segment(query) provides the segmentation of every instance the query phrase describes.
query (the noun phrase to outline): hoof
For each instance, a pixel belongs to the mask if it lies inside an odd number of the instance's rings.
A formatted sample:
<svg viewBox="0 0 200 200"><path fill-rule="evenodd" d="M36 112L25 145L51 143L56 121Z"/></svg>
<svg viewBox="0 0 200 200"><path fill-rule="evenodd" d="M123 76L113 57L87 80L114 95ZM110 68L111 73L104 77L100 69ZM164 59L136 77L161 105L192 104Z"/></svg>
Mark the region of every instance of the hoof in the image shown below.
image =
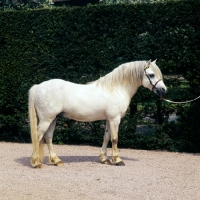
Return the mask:
<svg viewBox="0 0 200 200"><path fill-rule="evenodd" d="M49 164L52 164L56 166L63 166L63 162L56 156L54 157L49 157Z"/></svg>
<svg viewBox="0 0 200 200"><path fill-rule="evenodd" d="M110 160L108 159L105 160L100 163L110 165L112 164Z"/></svg>
<svg viewBox="0 0 200 200"><path fill-rule="evenodd" d="M33 167L38 169L43 167L43 166L41 163L36 166Z"/></svg>
<svg viewBox="0 0 200 200"><path fill-rule="evenodd" d="M63 166L63 162L62 161L58 161L60 162L55 163L55 165L60 167Z"/></svg>
<svg viewBox="0 0 200 200"><path fill-rule="evenodd" d="M114 165L119 166L125 166L124 162L122 161L119 162L114 164Z"/></svg>
<svg viewBox="0 0 200 200"><path fill-rule="evenodd" d="M120 166L125 166L124 162L122 160L119 156L114 156L113 158L112 156L112 161L113 165Z"/></svg>
<svg viewBox="0 0 200 200"><path fill-rule="evenodd" d="M32 158L31 157L30 162L33 168L42 168L42 164L38 159Z"/></svg>

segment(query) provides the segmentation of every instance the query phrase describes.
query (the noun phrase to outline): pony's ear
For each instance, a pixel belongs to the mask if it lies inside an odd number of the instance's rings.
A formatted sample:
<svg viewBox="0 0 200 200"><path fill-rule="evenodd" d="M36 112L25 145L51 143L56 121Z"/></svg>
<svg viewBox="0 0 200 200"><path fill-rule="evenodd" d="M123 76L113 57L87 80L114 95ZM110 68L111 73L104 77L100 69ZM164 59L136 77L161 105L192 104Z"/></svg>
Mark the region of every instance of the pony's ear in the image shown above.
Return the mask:
<svg viewBox="0 0 200 200"><path fill-rule="evenodd" d="M150 67L151 62L151 58L147 63L144 69L145 70Z"/></svg>
<svg viewBox="0 0 200 200"><path fill-rule="evenodd" d="M147 63L147 67L148 69L151 63L151 58Z"/></svg>
<svg viewBox="0 0 200 200"><path fill-rule="evenodd" d="M157 59L156 59L152 62L156 64Z"/></svg>
<svg viewBox="0 0 200 200"><path fill-rule="evenodd" d="M151 58L147 63L147 65L150 65L151 61Z"/></svg>

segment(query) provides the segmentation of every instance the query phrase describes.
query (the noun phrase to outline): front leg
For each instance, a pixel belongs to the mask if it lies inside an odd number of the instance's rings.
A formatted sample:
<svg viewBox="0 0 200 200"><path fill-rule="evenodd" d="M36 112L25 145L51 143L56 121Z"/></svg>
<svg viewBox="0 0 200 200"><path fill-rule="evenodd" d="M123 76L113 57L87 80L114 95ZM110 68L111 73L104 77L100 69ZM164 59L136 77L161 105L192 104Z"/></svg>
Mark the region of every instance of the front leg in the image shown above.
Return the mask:
<svg viewBox="0 0 200 200"><path fill-rule="evenodd" d="M102 148L101 148L99 156L100 162L103 164L111 164L111 163L107 156L107 148L108 142L109 142L111 137L110 134L110 130L109 123L110 122L106 121L106 127L104 137Z"/></svg>
<svg viewBox="0 0 200 200"><path fill-rule="evenodd" d="M119 156L117 144L118 144L118 130L121 118L119 117L115 118L115 119L110 121L109 125L110 125L111 138L112 146L112 163L115 165L119 166L123 166L125 165L121 158Z"/></svg>

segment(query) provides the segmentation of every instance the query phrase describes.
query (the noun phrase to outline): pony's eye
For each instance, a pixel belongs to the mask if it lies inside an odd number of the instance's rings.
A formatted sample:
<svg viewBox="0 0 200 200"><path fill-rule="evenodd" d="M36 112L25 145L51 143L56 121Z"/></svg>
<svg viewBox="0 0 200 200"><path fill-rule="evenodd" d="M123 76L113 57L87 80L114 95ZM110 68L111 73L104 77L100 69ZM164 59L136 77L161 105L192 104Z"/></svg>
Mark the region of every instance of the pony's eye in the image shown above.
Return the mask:
<svg viewBox="0 0 200 200"><path fill-rule="evenodd" d="M154 78L154 74L149 74L150 79L151 78Z"/></svg>

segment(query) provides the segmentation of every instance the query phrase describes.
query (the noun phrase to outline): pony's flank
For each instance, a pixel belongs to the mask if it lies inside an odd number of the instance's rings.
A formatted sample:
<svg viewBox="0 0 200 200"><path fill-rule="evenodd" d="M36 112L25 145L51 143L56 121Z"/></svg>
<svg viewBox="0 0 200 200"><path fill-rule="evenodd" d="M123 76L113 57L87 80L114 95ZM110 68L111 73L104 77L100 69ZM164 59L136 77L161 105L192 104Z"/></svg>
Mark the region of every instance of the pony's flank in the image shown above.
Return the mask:
<svg viewBox="0 0 200 200"><path fill-rule="evenodd" d="M113 91L116 87L121 86L127 87L135 83L138 83L138 81L140 85L142 80L144 68L146 61L134 61L136 62L131 62L123 64L116 68L111 72L103 77L102 77L96 81L97 85L107 89L110 91Z"/></svg>

